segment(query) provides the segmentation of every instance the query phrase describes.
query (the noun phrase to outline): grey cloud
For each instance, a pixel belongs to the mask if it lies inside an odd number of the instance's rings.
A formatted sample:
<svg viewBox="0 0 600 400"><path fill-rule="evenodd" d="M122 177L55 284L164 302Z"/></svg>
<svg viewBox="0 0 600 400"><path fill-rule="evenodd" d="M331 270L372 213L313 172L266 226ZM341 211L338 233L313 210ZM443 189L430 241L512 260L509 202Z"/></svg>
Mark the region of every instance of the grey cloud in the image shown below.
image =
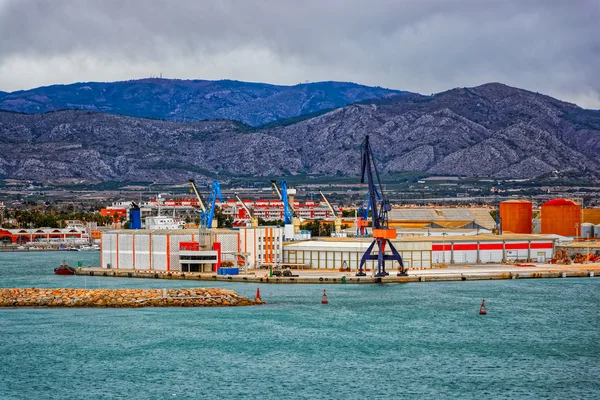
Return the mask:
<svg viewBox="0 0 600 400"><path fill-rule="evenodd" d="M14 90L55 83L78 81L131 79L161 72L170 77L216 79L226 78L287 84L308 80L346 80L425 93L436 92L459 86L471 86L494 81L541 92L591 108L600 108L600 81L596 78L600 65L600 1L484 0L457 0L409 1L387 0L359 1L355 0L301 1L262 0L176 1L0 0L0 90Z"/></svg>

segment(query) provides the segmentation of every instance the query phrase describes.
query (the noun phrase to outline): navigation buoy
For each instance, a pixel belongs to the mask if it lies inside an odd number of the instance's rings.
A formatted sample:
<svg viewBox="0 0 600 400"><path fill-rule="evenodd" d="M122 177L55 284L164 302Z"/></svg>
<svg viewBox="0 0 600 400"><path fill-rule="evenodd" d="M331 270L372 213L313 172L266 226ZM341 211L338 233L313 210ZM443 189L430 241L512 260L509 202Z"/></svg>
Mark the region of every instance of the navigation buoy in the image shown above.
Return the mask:
<svg viewBox="0 0 600 400"><path fill-rule="evenodd" d="M485 304L485 300L483 298L480 308L479 315L486 315L487 313Z"/></svg>
<svg viewBox="0 0 600 400"><path fill-rule="evenodd" d="M321 302L323 304L328 304L328 300L327 298L326 291L324 288L324 290Z"/></svg>
<svg viewBox="0 0 600 400"><path fill-rule="evenodd" d="M262 304L263 302L260 293L260 288L257 288L256 296L255 297L254 302L258 304Z"/></svg>

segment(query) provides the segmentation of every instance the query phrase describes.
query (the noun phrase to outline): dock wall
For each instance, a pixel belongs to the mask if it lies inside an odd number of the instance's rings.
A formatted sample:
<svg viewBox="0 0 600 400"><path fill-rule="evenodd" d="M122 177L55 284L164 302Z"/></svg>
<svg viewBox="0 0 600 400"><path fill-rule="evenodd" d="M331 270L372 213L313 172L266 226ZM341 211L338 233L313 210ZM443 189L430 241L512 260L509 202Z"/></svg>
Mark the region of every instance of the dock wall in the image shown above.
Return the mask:
<svg viewBox="0 0 600 400"><path fill-rule="evenodd" d="M584 268L565 266L561 268L544 269L540 268L534 268L528 269L516 267L509 269L481 271L472 271L447 269L443 272L432 274L426 273L420 274L416 271L412 272L407 276L397 276L392 273L388 276L381 278L369 276L358 277L351 273L325 272L322 276L317 273L292 277L272 277L256 275L224 275L197 273L168 272L129 270L109 270L98 268L77 268L76 275L95 276L163 279L176 280L187 280L256 283L281 284L357 284L427 282L522 279L559 278L580 278L600 276L600 265L589 265Z"/></svg>

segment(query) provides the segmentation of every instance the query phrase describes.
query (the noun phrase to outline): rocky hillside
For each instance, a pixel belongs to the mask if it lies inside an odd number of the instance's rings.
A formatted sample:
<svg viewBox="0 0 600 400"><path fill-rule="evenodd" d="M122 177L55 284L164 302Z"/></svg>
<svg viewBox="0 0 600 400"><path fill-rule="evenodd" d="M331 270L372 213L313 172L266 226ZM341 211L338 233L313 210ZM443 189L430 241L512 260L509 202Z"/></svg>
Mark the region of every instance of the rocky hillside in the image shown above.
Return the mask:
<svg viewBox="0 0 600 400"><path fill-rule="evenodd" d="M179 123L81 111L66 111L29 115L0 111L0 177L51 179L72 177L94 180L136 180L181 181L191 176L260 176L269 177L290 174L350 175L358 173L360 156L359 145L366 134L370 134L380 171L421 171L431 174L532 178L558 172L565 176L598 180L600 175L600 114L546 96L498 84L487 84L479 87L457 89L430 96L406 94L383 100L347 106L312 118L269 128L253 129L232 121L210 121Z"/></svg>
<svg viewBox="0 0 600 400"><path fill-rule="evenodd" d="M362 101L397 94L403 92L343 82L323 82L284 86L225 80L218 81L196 80L144 79L130 81L106 83L96 82L55 85L10 93L0 93L0 110L34 113L39 113L67 109L76 109L175 121L184 121L226 119L240 121L253 126L263 125L275 121L335 108Z"/></svg>
<svg viewBox="0 0 600 400"><path fill-rule="evenodd" d="M600 167L600 114L539 94L495 83L472 88L455 89L432 96L407 95L394 99L376 101L371 104L352 105L269 133L283 139L301 154L314 154L303 165L303 170L312 173L349 173L348 167L358 165L357 145L366 133L370 134L383 171L424 171L432 174L526 178L541 176L556 171L564 175L596 177Z"/></svg>

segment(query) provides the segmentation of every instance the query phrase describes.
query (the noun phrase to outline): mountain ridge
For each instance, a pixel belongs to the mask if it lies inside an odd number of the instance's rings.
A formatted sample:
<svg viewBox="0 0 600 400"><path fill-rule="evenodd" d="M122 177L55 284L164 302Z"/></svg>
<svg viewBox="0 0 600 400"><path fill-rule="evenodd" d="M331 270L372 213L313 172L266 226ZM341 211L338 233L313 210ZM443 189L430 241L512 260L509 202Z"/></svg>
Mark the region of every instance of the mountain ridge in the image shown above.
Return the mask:
<svg viewBox="0 0 600 400"><path fill-rule="evenodd" d="M285 125L257 128L226 120L187 122L163 121L84 111L60 111L47 114L24 114L0 112L0 144L7 150L0 157L0 177L25 178L78 178L91 180L156 181L174 182L187 179L191 175L209 177L311 175L343 176L358 175L360 165L360 144L366 134L370 135L379 168L384 174L416 171L431 175L454 175L472 177L537 178L554 174L597 182L600 175L600 114L550 97L495 83L471 88L460 88L429 96L409 94L353 104Z"/></svg>
<svg viewBox="0 0 600 400"><path fill-rule="evenodd" d="M0 110L37 113L67 109L78 109L139 117L178 121L228 119L240 121L252 126L259 126L282 119L291 118L325 109L335 108L368 99L404 93L403 91L360 85L355 83L330 81L307 83L290 86L230 80L191 80L152 78L113 82L82 82L60 85L52 85L6 93L0 96Z"/></svg>

